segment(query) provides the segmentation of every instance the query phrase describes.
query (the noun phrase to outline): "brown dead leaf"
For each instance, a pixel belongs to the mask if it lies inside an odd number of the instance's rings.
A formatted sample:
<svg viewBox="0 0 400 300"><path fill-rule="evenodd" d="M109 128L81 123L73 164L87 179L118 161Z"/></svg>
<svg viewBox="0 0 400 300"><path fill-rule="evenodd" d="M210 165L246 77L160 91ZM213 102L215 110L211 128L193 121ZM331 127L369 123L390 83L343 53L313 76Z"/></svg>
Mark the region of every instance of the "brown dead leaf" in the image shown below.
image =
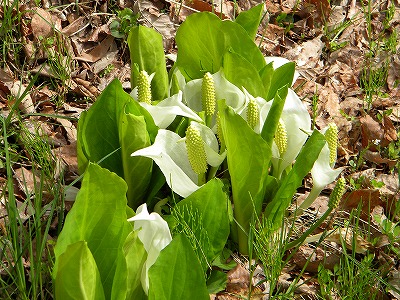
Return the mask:
<svg viewBox="0 0 400 300"><path fill-rule="evenodd" d="M183 22L186 18L188 16L196 12L202 12L206 11L209 12L213 12L217 15L223 19L230 19L230 17L223 12L228 12L233 15L233 6L228 4L232 2L223 2L222 7L222 13L221 11L220 4L217 5L220 7L215 7L213 10L213 6L207 2L202 0L191 0L189 1L185 1L181 3L170 2L171 6L170 16L173 18L177 17L179 18L179 22Z"/></svg>
<svg viewBox="0 0 400 300"><path fill-rule="evenodd" d="M383 138L383 133L381 129L381 127L378 121L374 120L370 115L366 115L362 117L359 120L361 124L362 134L362 144L363 148L368 148L371 144L380 143ZM376 150L376 147L374 147L373 150Z"/></svg>
<svg viewBox="0 0 400 300"><path fill-rule="evenodd" d="M109 35L94 48L89 52L87 53L82 53L74 58L77 60L88 62L95 62L97 61L106 55L115 42L113 36Z"/></svg>
<svg viewBox="0 0 400 300"><path fill-rule="evenodd" d="M174 39L176 32L176 27L173 21L169 15L161 13L159 8L151 1L147 0L140 0L135 2L133 9L134 13L140 13L141 17L145 20L146 25L153 28L163 36L164 49L168 52L172 48L174 44Z"/></svg>
<svg viewBox="0 0 400 300"><path fill-rule="evenodd" d="M307 245L301 245L296 253L293 257L293 261L298 267L302 269L306 264L306 271L314 273L318 273L318 267L321 263L326 269L332 270L335 265L339 263L341 257L331 252L325 251L319 247L313 248Z"/></svg>
<svg viewBox="0 0 400 300"><path fill-rule="evenodd" d="M308 19L308 24L310 28L319 27L323 24L325 24L329 17L331 12L330 1L328 0L306 0L305 2L309 5L304 5L309 12L310 10L310 18L306 18Z"/></svg>
<svg viewBox="0 0 400 300"><path fill-rule="evenodd" d="M332 53L330 55L328 60L329 64L329 69L328 74L330 82L336 93L344 97L349 97L357 95L361 93L361 91L358 85L359 79L359 75L363 65L362 53L363 52L356 47L349 45Z"/></svg>
<svg viewBox="0 0 400 300"><path fill-rule="evenodd" d="M388 88L391 92L392 96L394 93L398 97L400 97L400 56L398 55L394 55L392 59L392 61L389 65L388 74L387 80Z"/></svg>
<svg viewBox="0 0 400 300"><path fill-rule="evenodd" d="M86 16L81 16L75 20L67 26L62 29L61 31L64 35L69 37L74 35L77 33L88 24L90 24Z"/></svg>
<svg viewBox="0 0 400 300"><path fill-rule="evenodd" d="M64 102L63 105L64 110L64 114L77 119L81 116L80 115L85 109L79 107L73 106L69 104L66 102ZM73 102L72 104L74 104Z"/></svg>
<svg viewBox="0 0 400 300"><path fill-rule="evenodd" d="M376 109L386 110L387 108L395 105L396 104L396 100L394 98L390 97L384 97L374 96L372 99L372 107Z"/></svg>
<svg viewBox="0 0 400 300"><path fill-rule="evenodd" d="M96 97L100 94L96 87L90 82L77 77L78 78L74 78L73 83L73 88L72 90L77 93L92 98L92 99Z"/></svg>
<svg viewBox="0 0 400 300"><path fill-rule="evenodd" d="M77 130L75 126L67 119L63 118L56 118L57 122L59 122L63 127L66 132L67 136L67 139L70 144L72 143L76 143L77 137Z"/></svg>
<svg viewBox="0 0 400 300"><path fill-rule="evenodd" d="M328 208L329 197L325 196L318 196L314 201L309 207L307 210L309 211L318 212L318 214L323 214ZM307 198L308 194L307 192L306 194L300 195L296 200L296 205L297 207Z"/></svg>
<svg viewBox="0 0 400 300"><path fill-rule="evenodd" d="M340 228L331 231L333 232L329 234L325 239L327 241L334 242L339 245L341 245L343 241L348 250L354 251L361 254L367 252L372 246L371 244L359 235L357 233L354 237L354 230L350 228Z"/></svg>
<svg viewBox="0 0 400 300"><path fill-rule="evenodd" d="M341 210L351 211L351 210L359 208L358 207L361 202L361 216L364 217L369 216L375 206L385 206L381 199L379 190L375 189L359 189L346 194L343 198L343 200L340 205Z"/></svg>
<svg viewBox="0 0 400 300"><path fill-rule="evenodd" d="M386 116L384 117L383 122L380 123L369 115L365 115L359 119L361 124L362 138L362 144L363 148L368 149L372 151L376 151L379 149L375 146L379 144L381 147L385 147L391 142L397 140L397 132L390 119Z"/></svg>
<svg viewBox="0 0 400 300"><path fill-rule="evenodd" d="M268 24L264 32L264 36L262 45L263 49L266 53L268 53L273 56L281 56L282 54L282 50L281 46L285 37L285 28L279 26L274 24ZM257 44L261 41L257 38L256 42Z"/></svg>
<svg viewBox="0 0 400 300"><path fill-rule="evenodd" d="M397 131L393 124L393 123L389 117L384 115L382 124L384 131L384 136L385 140L389 143L393 141L397 141Z"/></svg>
<svg viewBox="0 0 400 300"><path fill-rule="evenodd" d="M114 66L113 62L117 59L118 53L119 51L117 47L115 47L115 49L114 50L112 46L109 51L108 51L106 55L96 62L91 66L94 74L98 74L109 66L111 65ZM117 45L114 43L112 44L116 46Z"/></svg>
<svg viewBox="0 0 400 300"><path fill-rule="evenodd" d="M40 183L40 177L36 175L34 175L32 171L27 169L23 167L19 168L14 171L14 177L17 181L19 189L26 195L31 195L35 193L37 185Z"/></svg>
<svg viewBox="0 0 400 300"><path fill-rule="evenodd" d="M12 73L7 67L6 69L0 68L0 91L1 91L7 94L10 93L10 90L14 84L14 78Z"/></svg>
<svg viewBox="0 0 400 300"><path fill-rule="evenodd" d="M364 153L363 158L373 163L380 165L384 164L388 165L389 168L393 168L397 163L399 161L395 160L386 158L383 158L379 152L375 152L368 150L364 150Z"/></svg>
<svg viewBox="0 0 400 300"><path fill-rule="evenodd" d="M363 111L363 107L364 101L356 97L347 97L342 101L340 103L340 109L347 115L351 117L356 116L360 116L362 111Z"/></svg>
<svg viewBox="0 0 400 300"><path fill-rule="evenodd" d="M398 270L394 270L396 271L392 271L389 277L388 283L390 284L389 291L390 294L397 299L400 299L400 271Z"/></svg>
<svg viewBox="0 0 400 300"><path fill-rule="evenodd" d="M324 86L321 90L318 91L318 96L319 96L318 100L322 101L319 105L322 109L328 113L333 118L340 116L339 96L334 92L332 88L328 86Z"/></svg>
<svg viewBox="0 0 400 300"><path fill-rule="evenodd" d="M238 265L227 273L228 279L226 290L229 293L237 294L241 295L245 295L247 294L249 289L250 279L249 270L248 270L240 264L236 264Z"/></svg>
<svg viewBox="0 0 400 300"><path fill-rule="evenodd" d="M45 10L41 8L36 8L34 11L34 15L33 15L31 23L32 31L34 38L38 41L43 38L47 38L53 35L54 33L53 26L54 28L53 17L50 13Z"/></svg>
<svg viewBox="0 0 400 300"><path fill-rule="evenodd" d="M389 116L390 120L393 122L400 123L400 103L397 104L397 105L393 107L389 107L388 109L392 110L392 112ZM399 95L399 100L400 98L400 93Z"/></svg>
<svg viewBox="0 0 400 300"><path fill-rule="evenodd" d="M338 25L338 24L342 24L343 21L345 21L347 13L347 7L345 6L334 6L332 8L326 25L328 30L331 32L332 31L339 26Z"/></svg>
<svg viewBox="0 0 400 300"><path fill-rule="evenodd" d="M39 136L44 141L52 146L59 146L67 144L65 137L61 134L60 130L55 130L54 128L48 120L45 121L34 118L30 118L23 121L25 129L29 132L23 132L23 138L27 140L31 140L32 136Z"/></svg>
<svg viewBox="0 0 400 300"><path fill-rule="evenodd" d="M399 182L399 173L385 174L381 173L383 174L379 174L376 178L377 181L380 181L384 183L384 185L380 190L382 195L398 195L400 189Z"/></svg>
<svg viewBox="0 0 400 300"><path fill-rule="evenodd" d="M53 153L57 158L59 162L58 165L60 169L58 173L67 172L74 174L78 174L77 152L76 151L76 143L72 143L72 144L62 146L52 150Z"/></svg>
<svg viewBox="0 0 400 300"><path fill-rule="evenodd" d="M23 113L28 114L33 113L35 112L35 108L31 97L29 93L27 93L20 102L19 106L18 107ZM27 87L27 85L23 84L18 80L14 81L13 85L10 90L10 93L14 98L19 100L22 96L25 91ZM13 105L15 100L10 103L10 105Z"/></svg>
<svg viewBox="0 0 400 300"><path fill-rule="evenodd" d="M118 78L122 84L123 88L126 89L130 89L131 87L130 79L131 69L130 64L120 65L117 64L117 67L115 68L109 73L107 75L100 78L97 87L100 92L104 90L107 86L113 79Z"/></svg>
<svg viewBox="0 0 400 300"><path fill-rule="evenodd" d="M317 295L318 291L314 284L311 280L311 278L308 274L304 274L299 278L296 274L292 274L284 269L278 279L277 289L282 291L286 291L293 288L293 280L297 280L295 288L294 293L300 297L294 297L294 299L317 299Z"/></svg>
<svg viewBox="0 0 400 300"><path fill-rule="evenodd" d="M321 35L309 41L307 41L299 45L295 46L284 54L284 57L292 61L295 61L299 67L306 67L311 69L322 65L321 58L322 50L324 46L323 42L321 40Z"/></svg>
<svg viewBox="0 0 400 300"><path fill-rule="evenodd" d="M265 4L266 8L269 13L274 15L280 13L281 11L281 9L278 4L271 0L265 0ZM240 0L238 1L239 3L244 2L250 2L248 1L243 1ZM244 8L247 9L251 8L250 4L249 6ZM241 5L241 7L244 7L246 5Z"/></svg>

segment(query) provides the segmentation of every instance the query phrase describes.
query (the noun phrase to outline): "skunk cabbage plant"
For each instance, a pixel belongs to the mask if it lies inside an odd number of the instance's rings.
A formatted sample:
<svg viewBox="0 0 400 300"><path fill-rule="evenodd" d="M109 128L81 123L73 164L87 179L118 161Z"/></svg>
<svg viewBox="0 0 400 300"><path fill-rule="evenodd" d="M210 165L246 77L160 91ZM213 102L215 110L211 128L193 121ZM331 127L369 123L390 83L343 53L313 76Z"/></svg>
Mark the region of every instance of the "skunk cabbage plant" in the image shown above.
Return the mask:
<svg viewBox="0 0 400 300"><path fill-rule="evenodd" d="M56 298L64 299L209 299L208 293L223 290L227 275L213 268L213 264L223 265L220 261L224 247L235 247L244 255L252 253L251 229L257 219L266 219L271 233L280 230L285 221L294 195L310 172L313 179L312 191L300 209L306 209L327 185L335 180L342 169L334 169L337 144L337 128L331 124L326 131L311 130L311 119L307 109L291 87L298 75L293 62L274 57L265 58L254 40L264 7L260 5L239 15L235 21L222 20L212 13L205 12L189 15L177 31L176 39L178 54L168 75L161 35L154 30L140 25L131 29L128 39L131 57L131 94L126 93L118 80L113 80L87 112L82 113L78 125L78 167L83 176L81 188L55 247L56 264L53 272Z"/></svg>

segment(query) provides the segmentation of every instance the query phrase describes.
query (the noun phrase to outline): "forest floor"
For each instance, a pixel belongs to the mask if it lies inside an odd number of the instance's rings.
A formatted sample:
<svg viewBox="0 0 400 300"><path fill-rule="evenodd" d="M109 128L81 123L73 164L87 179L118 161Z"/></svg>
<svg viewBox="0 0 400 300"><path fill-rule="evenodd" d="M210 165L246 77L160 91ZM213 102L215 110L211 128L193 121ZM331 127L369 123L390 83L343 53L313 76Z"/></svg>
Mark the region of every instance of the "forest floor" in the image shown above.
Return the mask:
<svg viewBox="0 0 400 300"><path fill-rule="evenodd" d="M373 294L375 299L400 299L400 195L399 191L400 141L400 0L377 1L329 0L266 0L266 12L255 41L266 56L280 56L295 62L300 75L293 88L307 106L316 129L323 128L333 121L339 128L339 142L337 167L345 167L343 174L348 184L345 199L336 213L335 222L340 228L323 246L302 245L280 274L278 287L284 291L296 280L295 294L303 299L315 299L320 296L329 299L368 299L360 297L346 298L346 286L356 279L358 288ZM0 150L0 233L6 236L10 184L8 171L12 172L12 187L22 226L27 226L39 210L42 226L48 226L45 248L55 242L64 217L72 205L75 191L70 188L63 202L61 193L56 193L72 183L79 189L76 148L77 124L80 113L88 108L112 79L118 78L126 90L130 90L130 59L126 39L129 29L137 23L152 27L162 35L166 54L177 53L174 38L177 29L187 16L197 11L213 11L222 18L234 19L238 12L248 9L262 2L258 0L221 1L213 4L200 0L177 2L171 0L103 1L71 2L59 0L4 1L0 7L0 116L3 120ZM234 256L240 264L229 273L226 291L210 296L214 299L235 299L249 295L250 273L244 257ZM352 254L354 266L358 271L365 265L371 270L364 287L357 270L348 279L340 267L340 254L346 249L357 253ZM310 214L325 211L334 182L317 199L310 209ZM12 289L12 278L5 265L7 254L4 254L0 274L3 289ZM52 293L49 272L43 271L42 288L49 290L41 296L49 299ZM304 181L304 188L298 191L297 204L310 192L311 177ZM269 299L263 293L269 285L258 284L251 299ZM36 207L27 200L33 197L41 184L41 207ZM252 278L252 286L262 279L262 269L257 267ZM32 252L23 255L23 267L29 271ZM51 256L46 255L47 269L51 271ZM307 219L298 228L307 227ZM35 244L35 237L31 236L31 244Z"/></svg>

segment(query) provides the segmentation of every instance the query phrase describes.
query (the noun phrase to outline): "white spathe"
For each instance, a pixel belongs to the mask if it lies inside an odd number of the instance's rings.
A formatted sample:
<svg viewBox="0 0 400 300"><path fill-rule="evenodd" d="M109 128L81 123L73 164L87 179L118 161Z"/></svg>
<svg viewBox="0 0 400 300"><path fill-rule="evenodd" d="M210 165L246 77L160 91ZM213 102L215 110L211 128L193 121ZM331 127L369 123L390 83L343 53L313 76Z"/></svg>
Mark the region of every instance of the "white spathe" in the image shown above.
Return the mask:
<svg viewBox="0 0 400 300"><path fill-rule="evenodd" d="M293 163L307 139L308 137L307 132L309 132L311 128L311 118L305 106L293 90L288 89L288 94L282 111L281 118L285 126L287 133L287 149L281 157L279 151L274 141L272 148L272 163L275 170L274 174L280 177L282 173L287 167ZM261 116L262 128L272 105L272 100L262 107Z"/></svg>
<svg viewBox="0 0 400 300"><path fill-rule="evenodd" d="M146 294L148 294L149 286L148 270L156 261L162 249L163 249L173 240L167 223L160 215L154 212L150 214L148 212L146 202L137 208L136 215L128 220L130 222L134 222L134 231L139 230L138 235L141 242L142 242L147 253L147 259L142 269L141 280L142 286Z"/></svg>
<svg viewBox="0 0 400 300"><path fill-rule="evenodd" d="M178 134L168 130L160 129L156 137L154 144L146 148L141 149L132 153L132 156L142 156L150 158L157 164L164 175L169 186L174 192L185 198L198 189L198 176L193 170L189 161L186 147L185 138L181 138ZM219 149L218 142L212 130L205 125L192 121L191 124L197 128L204 142L205 150L208 164L215 167L219 166L225 158L226 153L218 154Z"/></svg>
<svg viewBox="0 0 400 300"><path fill-rule="evenodd" d="M246 105L246 98L244 93L237 87L226 79L223 73L222 69L216 73L212 75L214 82L215 88L216 100L225 99L227 105L233 108L235 112L239 114L245 109ZM203 79L197 79L189 81L185 86L184 89L184 100L191 109L198 112L203 111L202 104L202 85Z"/></svg>
<svg viewBox="0 0 400 300"><path fill-rule="evenodd" d="M202 119L193 111L182 102L182 91L179 91L178 93L157 103L156 105L151 105L144 102L139 102L139 104L147 110L151 115L156 125L160 128L164 129L168 127L174 120L177 115L187 117L198 122L202 122Z"/></svg>
<svg viewBox="0 0 400 300"><path fill-rule="evenodd" d="M337 178L344 168L345 167L341 167L334 170L334 163L332 166L330 163L330 151L327 143L326 142L320 153L311 170L311 174L313 179L313 186L307 198L303 201L299 207L299 209L304 210L308 208L314 201L318 197L321 192L327 185L331 183ZM326 131L326 127L322 132Z"/></svg>

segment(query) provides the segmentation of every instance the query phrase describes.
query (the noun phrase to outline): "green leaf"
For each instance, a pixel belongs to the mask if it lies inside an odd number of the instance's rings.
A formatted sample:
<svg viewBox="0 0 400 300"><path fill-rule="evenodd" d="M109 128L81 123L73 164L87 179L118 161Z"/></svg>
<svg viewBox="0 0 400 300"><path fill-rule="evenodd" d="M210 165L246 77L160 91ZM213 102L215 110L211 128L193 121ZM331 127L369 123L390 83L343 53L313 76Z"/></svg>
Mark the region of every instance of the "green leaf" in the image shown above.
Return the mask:
<svg viewBox="0 0 400 300"><path fill-rule="evenodd" d="M149 270L149 279L150 285L148 297L149 300L164 300L187 299L194 299L198 300L205 299L209 299L209 296L202 268L194 252L190 243L184 235L176 235L167 247L163 249L155 263Z"/></svg>
<svg viewBox="0 0 400 300"><path fill-rule="evenodd" d="M134 101L127 93L123 91L121 83L116 79L110 83L87 112L82 115L78 123L78 159L80 172L84 171L89 161L96 163L114 151L116 152L102 161L99 165L123 177L123 169L121 153L118 149L120 148L118 128L119 119L127 102Z"/></svg>
<svg viewBox="0 0 400 300"><path fill-rule="evenodd" d="M211 265L211 263L223 249L229 236L230 228L228 212L228 198L226 194L223 190L223 183L217 178L211 180L184 200L180 201L174 208L172 215L181 223L187 225L183 229L185 233L190 235L189 238L193 241L195 249L198 249L197 253L204 269Z"/></svg>
<svg viewBox="0 0 400 300"><path fill-rule="evenodd" d="M232 251L226 248L223 249L223 250L216 258L213 262L212 265L222 269L225 270L230 270L237 266L237 264L232 258L228 263L227 260L231 257Z"/></svg>
<svg viewBox="0 0 400 300"><path fill-rule="evenodd" d="M128 285L127 276L128 271L127 268L127 263L125 259L124 253L120 250L117 254L116 265L115 274L112 285L111 292L111 300L126 299L127 297L127 290L130 285L130 282Z"/></svg>
<svg viewBox="0 0 400 300"><path fill-rule="evenodd" d="M289 87L285 86L278 90L272 103L270 110L268 114L261 132L261 135L268 145L272 145L273 141L277 128L283 109L288 92L288 88Z"/></svg>
<svg viewBox="0 0 400 300"><path fill-rule="evenodd" d="M177 58L176 65L187 80L202 78L205 72L209 72L213 74L220 70L223 56L228 49L232 49L236 53L247 59L254 67L258 71L262 69L266 64L263 56L261 52L250 37L244 28L240 25L231 21L222 21L214 14L206 12L189 15L177 31L176 42L179 49Z"/></svg>
<svg viewBox="0 0 400 300"><path fill-rule="evenodd" d="M241 12L234 21L239 24L246 30L248 34L253 40L255 39L262 16L263 16L264 5L263 3L258 5L257 5L246 11Z"/></svg>
<svg viewBox="0 0 400 300"><path fill-rule="evenodd" d="M164 49L162 41L162 36L157 32L154 29L139 25L139 26L132 28L128 37L128 44L130 52L131 62L132 66L137 63L139 70L145 70L149 74L156 73L151 83L152 96L153 100L161 100L168 97L168 88L169 90L168 76L166 68L166 62L164 53ZM137 86L138 78L133 66L132 68L131 81L132 89Z"/></svg>
<svg viewBox="0 0 400 300"><path fill-rule="evenodd" d="M250 226L250 221L253 214L259 215L260 214L265 191L265 186L268 176L268 169L272 153L271 148L264 140L249 127L246 121L234 112L232 108L228 107L220 100L219 105L221 120L221 126L227 149L227 155L228 167L231 178L232 190L234 206L234 217L239 226L238 232L239 246L239 251L243 254L248 253L247 236Z"/></svg>
<svg viewBox="0 0 400 300"><path fill-rule="evenodd" d="M292 84L295 72L295 63L293 62L289 62L274 70L271 82L269 91L268 92L268 96L266 100L271 100L279 89L286 85L291 86Z"/></svg>
<svg viewBox="0 0 400 300"><path fill-rule="evenodd" d="M138 149L149 146L156 135L158 130L150 114L135 101L122 89L122 85L117 79L110 83L97 100L87 112L82 114L78 124L78 160L80 171L83 172L89 161L96 163L106 157L100 164L102 166L124 178L128 185L128 200L131 207L135 208L145 201L145 195L151 175L152 165L152 160L142 157L131 157L131 154Z"/></svg>
<svg viewBox="0 0 400 300"><path fill-rule="evenodd" d="M123 113L120 121L119 132L120 136L122 160L124 172L124 178L128 186L128 192L127 197L129 206L135 209L140 205L145 202L146 192L150 181L153 162L152 159L138 156L132 158L131 154L137 150L150 146L150 138L146 128L146 123L143 116L137 116Z"/></svg>
<svg viewBox="0 0 400 300"><path fill-rule="evenodd" d="M243 86L253 96L259 96L265 98L267 94L265 92L263 83L260 77L258 72L255 68L250 62L240 55L231 51L227 51L223 58L223 71L226 79L240 88Z"/></svg>
<svg viewBox="0 0 400 300"><path fill-rule="evenodd" d="M260 70L259 75L263 83L264 88L264 92L267 96L269 93L269 92L271 85L272 80L274 72L273 66L272 63L269 63Z"/></svg>
<svg viewBox="0 0 400 300"><path fill-rule="evenodd" d="M142 269L145 262L147 258L147 254L143 244L138 237L138 232L136 231L130 233L127 237L123 249L125 255L127 268L127 277L128 287L126 299L129 300L129 299L136 300L147 299L147 298L141 284L141 279Z"/></svg>
<svg viewBox="0 0 400 300"><path fill-rule="evenodd" d="M94 164L89 163L83 179L81 188L76 198L74 205L68 214L65 221L64 227L58 238L55 248L55 252L56 260L53 274L57 274L58 266L60 257L67 249L69 245L79 241L86 241L89 248L96 262L101 278L106 298L110 298L113 283L115 276L119 280L124 280L115 271L119 259L124 257L120 255L122 252L122 247L127 235L133 229L127 220L126 207L126 194L127 188L125 182L115 174ZM77 274L71 274L71 276L77 276Z"/></svg>
<svg viewBox="0 0 400 300"><path fill-rule="evenodd" d="M146 127L146 129L149 135L151 142L154 142L156 136L158 132L158 128L155 124L153 119L150 113L137 102L132 100L132 101L128 102L125 107L125 113L127 114L131 114L135 116L143 116L145 121Z"/></svg>
<svg viewBox="0 0 400 300"><path fill-rule="evenodd" d="M319 154L326 142L323 134L316 130L315 129L301 150L292 168L285 178L283 179L279 188L271 202L267 206L264 213L265 217L269 219L272 231L277 229L281 226L284 215L291 202L292 198L296 191L302 184L303 179L310 171Z"/></svg>
<svg viewBox="0 0 400 300"><path fill-rule="evenodd" d="M95 300L100 300L105 299L99 272L94 259L85 241L79 241L69 245L64 253L59 256L58 266L58 271L55 278L55 299Z"/></svg>
<svg viewBox="0 0 400 300"><path fill-rule="evenodd" d="M227 274L221 271L216 270L212 270L210 277L207 280L207 287L208 291L210 294L214 294L224 290L226 288L227 280Z"/></svg>

